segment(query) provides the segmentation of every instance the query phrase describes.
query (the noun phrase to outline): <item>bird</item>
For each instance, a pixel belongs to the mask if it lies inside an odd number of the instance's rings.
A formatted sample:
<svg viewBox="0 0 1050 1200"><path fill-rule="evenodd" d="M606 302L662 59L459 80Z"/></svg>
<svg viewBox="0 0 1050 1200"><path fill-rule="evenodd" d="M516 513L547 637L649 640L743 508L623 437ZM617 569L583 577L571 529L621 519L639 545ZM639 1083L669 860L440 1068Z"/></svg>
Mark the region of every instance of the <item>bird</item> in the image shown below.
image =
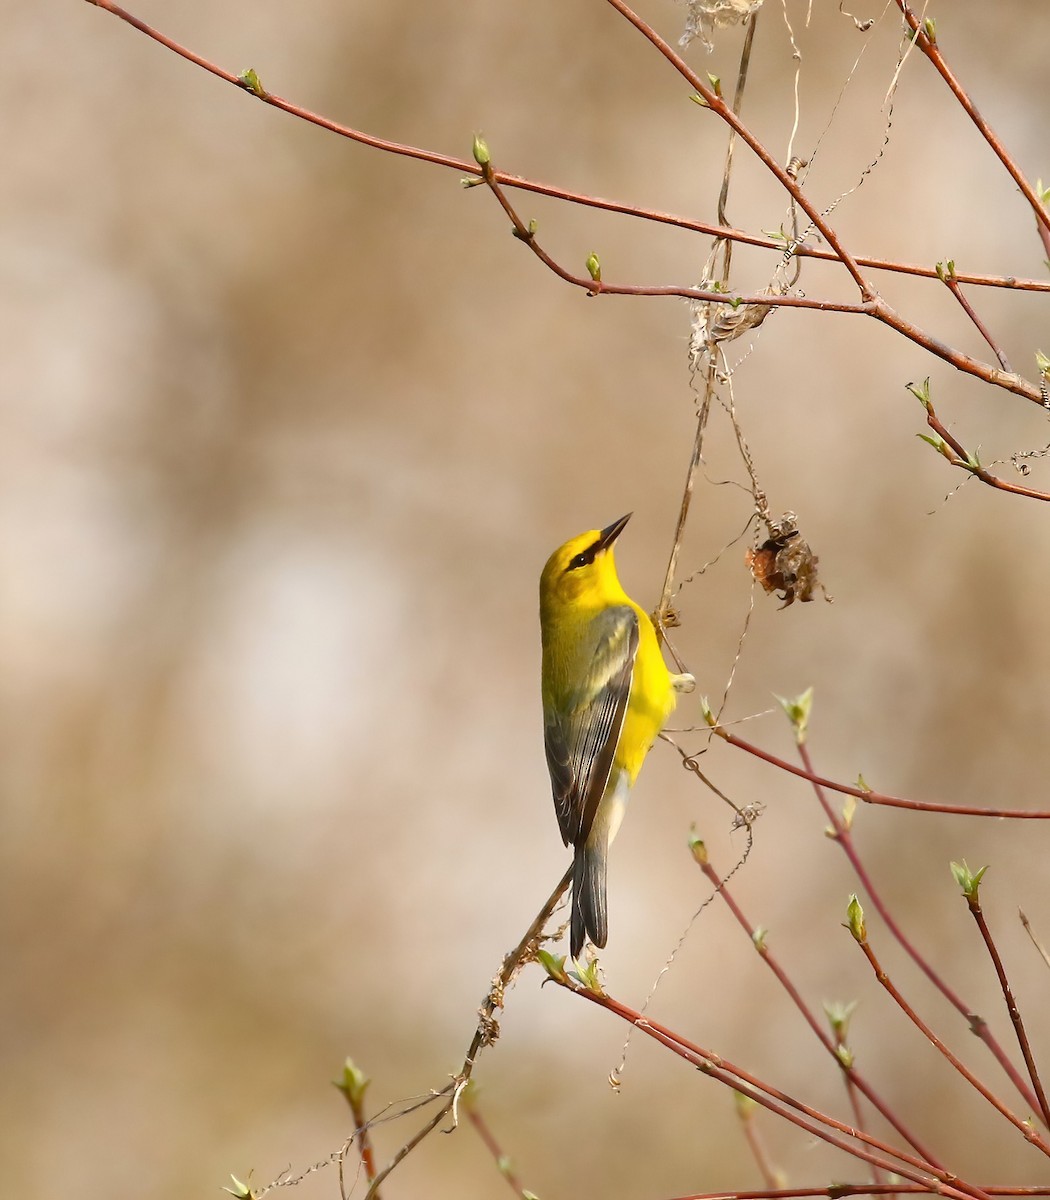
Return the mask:
<svg viewBox="0 0 1050 1200"><path fill-rule="evenodd" d="M544 741L555 809L563 842L574 847L569 952L577 960L586 941L604 949L608 936L606 876L608 849L620 826L629 796L646 756L674 708L678 692L693 690L693 676L672 674L665 664L654 625L644 610L626 594L617 576L613 546L632 516L630 512L604 528L586 531L566 541L549 557L540 578L541 676Z"/></svg>

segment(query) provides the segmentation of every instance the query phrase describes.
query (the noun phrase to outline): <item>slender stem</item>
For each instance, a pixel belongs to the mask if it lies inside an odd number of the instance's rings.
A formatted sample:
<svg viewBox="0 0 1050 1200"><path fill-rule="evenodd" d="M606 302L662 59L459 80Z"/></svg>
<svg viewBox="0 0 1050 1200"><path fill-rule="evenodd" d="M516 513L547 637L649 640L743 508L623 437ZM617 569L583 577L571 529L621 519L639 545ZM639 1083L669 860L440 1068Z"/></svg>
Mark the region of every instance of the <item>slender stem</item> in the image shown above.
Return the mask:
<svg viewBox="0 0 1050 1200"><path fill-rule="evenodd" d="M365 1200L375 1200L379 1186L403 1160L443 1122L451 1111L453 1106L454 1084L448 1084L440 1094L449 1096L430 1120L401 1146L384 1168L380 1170L372 1181L365 1195Z"/></svg>
<svg viewBox="0 0 1050 1200"><path fill-rule="evenodd" d="M545 926L568 886L572 875L571 866L565 873L515 948L507 954L479 1011L479 1022L459 1072L437 1095L447 1097L433 1118L398 1150L390 1161L375 1175L365 1196L365 1200L375 1200L378 1187L411 1151L449 1116L456 1121L458 1101L472 1074L478 1054L498 1038L499 1028L495 1016L496 1010L503 1008L505 990L522 968L533 960Z"/></svg>
<svg viewBox="0 0 1050 1200"><path fill-rule="evenodd" d="M829 1200L836 1200L840 1197L861 1195L930 1194L929 1188L923 1184L901 1183L884 1185L836 1183L823 1187L808 1187L699 1193L678 1197L674 1200L806 1200L810 1198L825 1197ZM1050 1195L1050 1187L1014 1187L1007 1185L982 1185L980 1190L989 1196L1037 1196Z"/></svg>
<svg viewBox="0 0 1050 1200"><path fill-rule="evenodd" d="M844 1072L844 1079L847 1095L854 1120L854 1125L859 1129L866 1128L859 1089L849 1070ZM877 1185L885 1180L884 1172L876 1165L871 1164L872 1182ZM847 1048L845 1042L841 1042L838 1048L844 1052Z"/></svg>
<svg viewBox="0 0 1050 1200"><path fill-rule="evenodd" d="M1028 399L1042 407L1044 402L1042 394L1038 388L1014 373L990 366L943 343L909 321L894 310L880 298L876 297L871 303L870 314L927 351L965 373L977 376L987 382Z"/></svg>
<svg viewBox="0 0 1050 1200"><path fill-rule="evenodd" d="M740 1104L738 1096L739 1116L744 1136L762 1178L769 1188L774 1188L783 1178L774 1166L755 1119L756 1113L749 1100Z"/></svg>
<svg viewBox="0 0 1050 1200"><path fill-rule="evenodd" d="M761 16L760 10L755 10L747 22L738 71L738 76L733 98L732 110L735 116L739 117L741 112L752 48L756 29ZM719 224L723 226L728 224L726 213L736 138L735 132L731 131L728 139L723 177L717 204L717 216ZM723 244L723 264L720 278L723 284L727 286L730 272L733 243L727 239Z"/></svg>
<svg viewBox="0 0 1050 1200"><path fill-rule="evenodd" d="M995 355L1004 371L1010 372L1012 369L1005 353L995 340L966 297L963 293L952 269L945 269L943 281Z"/></svg>
<svg viewBox="0 0 1050 1200"><path fill-rule="evenodd" d="M606 0L639 31L695 90L707 107L723 120L772 174L806 214L853 278L865 302L874 297L874 292L861 273L856 262L842 244L836 233L794 180L714 89L689 67L683 58L623 0Z"/></svg>
<svg viewBox="0 0 1050 1200"><path fill-rule="evenodd" d="M1025 1140L1050 1157L1050 1147L1031 1125L1011 1111L1002 1100L977 1078L918 1015L889 978L866 938L857 942L874 972L877 980L903 1012L935 1049L939 1051L963 1078L1024 1136Z"/></svg>
<svg viewBox="0 0 1050 1200"><path fill-rule="evenodd" d="M681 215L616 201L570 190L557 185L504 172L495 172L496 181L507 187L529 191L567 202L784 253L786 244L783 240L698 220ZM402 155L455 170L479 178L482 172L475 162L380 138L331 120L271 93L249 92L263 102L343 137L382 151ZM110 0L85 0L90 4L115 16L182 58L235 86L250 91L239 77L171 39ZM1024 291L1050 292L1050 280L980 273L959 273L955 277L962 284ZM935 267L868 256L855 256L858 265L878 270L932 279L939 278ZM788 253L819 260L838 262L840 257L832 251L813 246L795 244L788 247Z"/></svg>
<svg viewBox="0 0 1050 1200"><path fill-rule="evenodd" d="M527 1192L510 1163L509 1157L504 1154L497 1140L476 1106L476 1100L470 1099L465 1106L466 1115L494 1160L500 1173L507 1181L512 1191L519 1197L525 1197Z"/></svg>
<svg viewBox="0 0 1050 1200"><path fill-rule="evenodd" d="M1037 1110L1038 1102L989 1028L986 1021L972 1010L941 977L912 943L890 912L873 882L855 847L850 829L830 804L820 784L813 781L815 795L834 831L834 840L840 845L859 881L893 937L913 961L948 1001L965 1019L972 1033L983 1041L1030 1109ZM805 742L799 742L798 751L807 772L815 780L811 759Z"/></svg>
<svg viewBox="0 0 1050 1200"><path fill-rule="evenodd" d="M796 183L717 95L692 72L678 55L621 0L607 0L628 19L680 70L714 111L725 120L793 196L835 252L831 257L844 263L861 291L862 303L848 305L796 296L731 297L694 288L604 284L596 289L592 281L570 274L543 253L539 255L550 269L566 281L592 292L640 296L677 296L712 303L739 303L861 313L872 316L930 352L964 372L1042 405L1040 390L1015 374L1002 371L951 348L907 321L876 295L861 275L857 261L844 249L833 230L814 209ZM272 106L329 131L371 147L479 176L483 173L477 165L455 157L380 138L340 124L253 85L174 41L110 0L86 0L93 5L113 14L179 56ZM549 187L493 171L491 180L502 185L524 188L583 203L592 201ZM627 207L595 202L595 206L627 213ZM649 215L637 209L638 216Z"/></svg>
<svg viewBox="0 0 1050 1200"><path fill-rule="evenodd" d="M930 353L960 370L1043 406L1043 396L1039 389L1019 376L980 361L945 344L897 313L879 297L872 297L857 305L795 295L775 295L764 293L729 297L725 293L678 285L623 285L574 274L555 260L539 244L534 230L525 223L507 196L498 174L489 163L481 168L483 181L493 193L511 222L515 234L547 268L564 281L584 290L590 295L673 296L716 304L803 308L870 316L885 324ZM1027 495L1027 489L1009 488Z"/></svg>
<svg viewBox="0 0 1050 1200"><path fill-rule="evenodd" d="M889 1124L915 1151L926 1162L940 1169L943 1165L918 1139L916 1135L900 1120L888 1104L874 1090L863 1075L852 1066L846 1066L838 1055L833 1041L805 1001L765 941L757 938L755 928L742 911L727 885L709 863L700 863L702 871L745 931L756 950L784 989L810 1028L851 1085L856 1086Z"/></svg>
<svg viewBox="0 0 1050 1200"><path fill-rule="evenodd" d="M728 744L744 751L781 770L833 791L852 796L869 804L922 812L941 813L974 817L988 817L1027 820L1050 820L1050 810L1000 809L981 809L965 806L914 800L882 793L858 786L840 783L800 767L729 732L725 727L712 722L711 731Z"/></svg>
<svg viewBox="0 0 1050 1200"><path fill-rule="evenodd" d="M984 483L997 489L1045 502L1050 501L1050 494L1010 482L992 474L971 456L957 439L939 419L931 403L924 399L928 425L935 431L945 444L945 448L941 448L940 452L952 465L964 469Z"/></svg>
<svg viewBox="0 0 1050 1200"><path fill-rule="evenodd" d="M736 1090L805 1131L852 1156L924 1185L940 1194L960 1200L965 1195L983 1200L986 1195L981 1189L962 1180L954 1173L934 1168L930 1164L809 1106L761 1080L717 1054L701 1047L607 995L574 986L566 977L554 981L567 989L618 1016L718 1081Z"/></svg>
<svg viewBox="0 0 1050 1200"><path fill-rule="evenodd" d="M369 1124L365 1116L362 1097L352 1094L349 1090L344 1092L352 1113L355 1129L354 1137L357 1142L360 1155L366 1178L370 1183L375 1179L377 1172L374 1150L371 1139ZM375 1192L375 1200L379 1200L379 1193Z"/></svg>
<svg viewBox="0 0 1050 1200"><path fill-rule="evenodd" d="M1025 913L1020 908L1018 914L1022 925L1040 956L1046 965L1050 968L1050 953L1037 937L1031 927L1031 924Z"/></svg>
<svg viewBox="0 0 1050 1200"><path fill-rule="evenodd" d="M935 39L930 37L924 24L912 11L906 0L895 0L905 20L915 35L915 43L943 78L961 106L981 133L985 140L1006 169L1033 209L1037 222L1042 228L1050 230L1050 216L1033 186L1027 179L992 128L980 113L965 89L945 60Z"/></svg>
<svg viewBox="0 0 1050 1200"><path fill-rule="evenodd" d="M673 541L659 602L654 615L654 623L658 635L662 640L667 621L677 564L695 484L696 473L701 461L707 409L706 402L697 412L696 429ZM714 359L708 363L706 387L708 396L713 385Z"/></svg>
<svg viewBox="0 0 1050 1200"><path fill-rule="evenodd" d="M969 909L975 920L997 975L1007 1008L1029 1076L1039 1104L1038 1110L1045 1126L1050 1127L1050 1109L1020 1012L999 953L981 907L978 891L975 887L973 892L966 895Z"/></svg>

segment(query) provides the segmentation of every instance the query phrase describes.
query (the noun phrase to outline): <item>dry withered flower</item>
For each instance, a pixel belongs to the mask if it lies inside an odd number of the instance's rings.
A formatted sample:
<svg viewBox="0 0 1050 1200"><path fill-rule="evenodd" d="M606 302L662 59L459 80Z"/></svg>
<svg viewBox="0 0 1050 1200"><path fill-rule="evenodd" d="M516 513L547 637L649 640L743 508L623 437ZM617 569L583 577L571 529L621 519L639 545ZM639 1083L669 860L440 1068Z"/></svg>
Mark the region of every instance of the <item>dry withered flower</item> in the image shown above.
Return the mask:
<svg viewBox="0 0 1050 1200"><path fill-rule="evenodd" d="M769 524L770 537L758 547L747 552L746 562L755 580L769 593L778 592L784 608L790 606L796 599L802 602L813 601L818 587L828 602L832 600L818 576L818 557L799 533L795 515L787 512L779 521Z"/></svg>

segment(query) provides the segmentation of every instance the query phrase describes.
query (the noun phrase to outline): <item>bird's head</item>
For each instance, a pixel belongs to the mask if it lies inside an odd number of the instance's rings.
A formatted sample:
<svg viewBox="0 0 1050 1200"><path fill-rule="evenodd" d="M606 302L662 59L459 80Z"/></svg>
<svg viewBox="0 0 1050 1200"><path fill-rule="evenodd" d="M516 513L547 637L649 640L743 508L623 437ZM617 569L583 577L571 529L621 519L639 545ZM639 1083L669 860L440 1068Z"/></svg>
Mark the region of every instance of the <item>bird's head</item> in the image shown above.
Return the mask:
<svg viewBox="0 0 1050 1200"><path fill-rule="evenodd" d="M552 554L545 565L540 582L541 601L547 603L569 603L590 599L598 603L617 599L623 594L614 565L613 544L633 514L629 513L603 529L586 531L567 541Z"/></svg>

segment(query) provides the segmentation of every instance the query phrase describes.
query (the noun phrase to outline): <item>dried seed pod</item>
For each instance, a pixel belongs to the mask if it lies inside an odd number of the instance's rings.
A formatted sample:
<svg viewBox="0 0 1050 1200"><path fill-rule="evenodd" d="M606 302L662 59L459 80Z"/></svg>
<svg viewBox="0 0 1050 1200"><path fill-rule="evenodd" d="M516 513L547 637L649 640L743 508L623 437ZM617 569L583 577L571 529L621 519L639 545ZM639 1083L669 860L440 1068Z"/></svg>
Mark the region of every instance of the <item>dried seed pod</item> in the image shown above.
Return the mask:
<svg viewBox="0 0 1050 1200"><path fill-rule="evenodd" d="M814 599L818 587L828 602L832 600L818 576L818 558L798 530L794 513L786 513L780 520L769 524L770 537L758 547L747 552L746 562L755 580L769 593L777 592L783 603L782 608L790 606L794 601L808 602Z"/></svg>

